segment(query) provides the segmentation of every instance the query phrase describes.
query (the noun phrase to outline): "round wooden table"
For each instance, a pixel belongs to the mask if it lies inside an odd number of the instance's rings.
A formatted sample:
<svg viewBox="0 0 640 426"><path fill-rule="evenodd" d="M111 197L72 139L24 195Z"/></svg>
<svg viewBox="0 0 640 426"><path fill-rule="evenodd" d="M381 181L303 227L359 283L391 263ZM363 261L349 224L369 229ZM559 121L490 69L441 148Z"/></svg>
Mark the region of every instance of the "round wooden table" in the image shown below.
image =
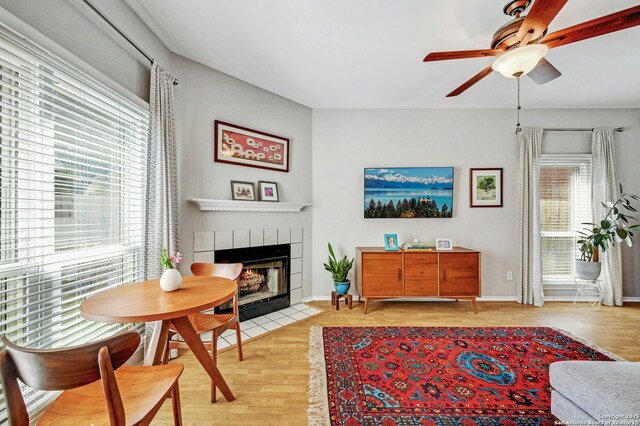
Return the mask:
<svg viewBox="0 0 640 426"><path fill-rule="evenodd" d="M184 276L180 290L165 293L159 286L159 279L129 284L107 290L90 297L81 304L80 309L83 317L92 321L111 323L131 323L155 321L150 347L145 358L145 365L160 364L170 325L174 326L228 402L235 399L231 391L189 320L188 315L214 308L233 298L237 290L237 285L234 281L224 278Z"/></svg>

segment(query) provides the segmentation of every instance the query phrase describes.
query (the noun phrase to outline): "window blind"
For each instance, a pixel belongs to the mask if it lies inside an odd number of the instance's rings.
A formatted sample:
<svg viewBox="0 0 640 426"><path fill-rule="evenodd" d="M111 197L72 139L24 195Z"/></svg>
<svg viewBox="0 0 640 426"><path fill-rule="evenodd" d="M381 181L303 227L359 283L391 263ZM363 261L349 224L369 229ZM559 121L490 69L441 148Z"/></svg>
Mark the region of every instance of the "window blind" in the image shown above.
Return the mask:
<svg viewBox="0 0 640 426"><path fill-rule="evenodd" d="M592 222L591 191L591 156L579 154L567 155L543 155L541 160L540 193L542 268L543 282L549 284L559 284L573 282L575 267L575 259L579 257L579 250L576 243L578 238L577 232L586 227L585 222Z"/></svg>
<svg viewBox="0 0 640 426"><path fill-rule="evenodd" d="M52 348L79 344L127 329L142 330L142 326L95 323L82 319L78 306L87 297L102 290L143 279L143 229L148 111L134 104L8 28L0 24L0 332L18 344L36 348ZM25 388L24 393L29 408L33 408L52 394ZM0 395L0 424L6 423L4 395Z"/></svg>

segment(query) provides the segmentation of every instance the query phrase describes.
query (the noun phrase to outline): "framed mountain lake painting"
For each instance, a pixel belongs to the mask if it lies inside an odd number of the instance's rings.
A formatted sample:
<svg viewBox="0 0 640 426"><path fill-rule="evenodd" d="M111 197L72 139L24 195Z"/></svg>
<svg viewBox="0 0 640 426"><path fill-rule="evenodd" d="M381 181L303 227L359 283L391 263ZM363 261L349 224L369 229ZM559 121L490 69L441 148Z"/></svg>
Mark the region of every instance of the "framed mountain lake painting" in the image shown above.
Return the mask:
<svg viewBox="0 0 640 426"><path fill-rule="evenodd" d="M453 211L454 167L410 167L390 168L364 168L364 218L452 218Z"/></svg>
<svg viewBox="0 0 640 426"><path fill-rule="evenodd" d="M503 207L502 198L503 194L502 185L502 178L503 168L472 168L470 171L470 207Z"/></svg>

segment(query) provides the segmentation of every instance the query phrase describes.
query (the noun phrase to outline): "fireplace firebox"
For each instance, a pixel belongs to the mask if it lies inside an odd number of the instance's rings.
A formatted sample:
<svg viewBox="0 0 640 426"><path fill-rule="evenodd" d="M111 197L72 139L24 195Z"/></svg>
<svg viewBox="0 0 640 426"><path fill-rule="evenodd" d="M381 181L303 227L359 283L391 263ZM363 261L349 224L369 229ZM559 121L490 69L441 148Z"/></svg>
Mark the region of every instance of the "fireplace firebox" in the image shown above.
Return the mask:
<svg viewBox="0 0 640 426"><path fill-rule="evenodd" d="M216 263L243 263L243 270L237 280L239 291L239 307L241 320L249 319L264 315L290 306L290 244L285 244L221 250L216 250L214 254ZM225 313L232 312L232 306L230 302L216 308L216 313Z"/></svg>

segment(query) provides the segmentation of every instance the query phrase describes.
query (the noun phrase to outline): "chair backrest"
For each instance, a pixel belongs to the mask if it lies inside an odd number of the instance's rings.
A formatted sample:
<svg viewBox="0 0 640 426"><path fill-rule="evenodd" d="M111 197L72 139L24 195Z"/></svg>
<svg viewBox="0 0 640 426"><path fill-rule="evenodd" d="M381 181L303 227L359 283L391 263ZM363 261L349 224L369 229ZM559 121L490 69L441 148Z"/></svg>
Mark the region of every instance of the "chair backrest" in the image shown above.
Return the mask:
<svg viewBox="0 0 640 426"><path fill-rule="evenodd" d="M104 361L104 349L102 353L103 366L100 365L99 354L102 348L106 347L112 369L117 369L127 361L139 346L141 336L136 332L126 332L98 341L79 346L59 349L33 349L21 347L11 342L3 335L1 339L6 348L0 355L0 375L5 393L9 418L11 425L19 425L28 424L28 415L17 379L34 389L45 390L65 390L86 385L102 378L105 370Z"/></svg>
<svg viewBox="0 0 640 426"><path fill-rule="evenodd" d="M192 273L197 276L211 276L227 278L233 280L237 279L242 271L243 267L243 263L193 263L191 266Z"/></svg>

